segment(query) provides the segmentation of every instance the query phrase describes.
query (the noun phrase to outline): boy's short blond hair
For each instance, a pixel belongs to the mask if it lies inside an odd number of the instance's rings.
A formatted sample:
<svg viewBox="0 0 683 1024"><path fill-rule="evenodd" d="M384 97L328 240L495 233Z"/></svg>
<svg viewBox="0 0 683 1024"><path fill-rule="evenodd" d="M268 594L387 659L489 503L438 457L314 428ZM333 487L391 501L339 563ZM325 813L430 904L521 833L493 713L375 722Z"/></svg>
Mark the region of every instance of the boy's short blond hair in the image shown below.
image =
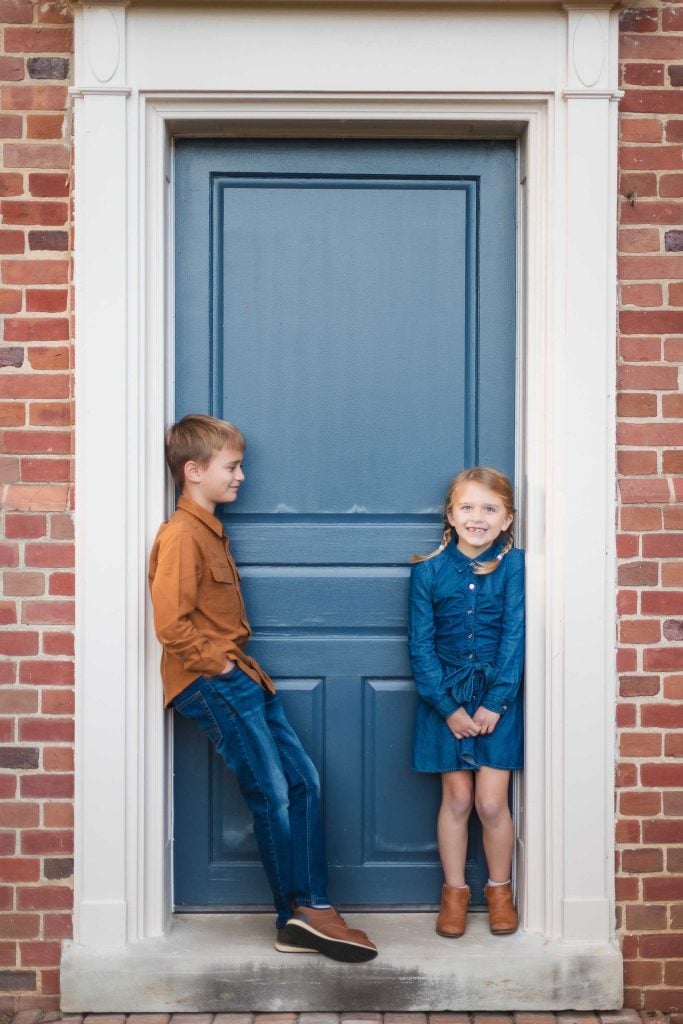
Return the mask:
<svg viewBox="0 0 683 1024"><path fill-rule="evenodd" d="M202 414L189 414L167 429L165 437L165 446L166 460L176 486L182 491L185 483L184 469L187 462L193 461L204 468L209 463L213 455L226 446L243 453L246 446L245 438L237 427L226 421Z"/></svg>

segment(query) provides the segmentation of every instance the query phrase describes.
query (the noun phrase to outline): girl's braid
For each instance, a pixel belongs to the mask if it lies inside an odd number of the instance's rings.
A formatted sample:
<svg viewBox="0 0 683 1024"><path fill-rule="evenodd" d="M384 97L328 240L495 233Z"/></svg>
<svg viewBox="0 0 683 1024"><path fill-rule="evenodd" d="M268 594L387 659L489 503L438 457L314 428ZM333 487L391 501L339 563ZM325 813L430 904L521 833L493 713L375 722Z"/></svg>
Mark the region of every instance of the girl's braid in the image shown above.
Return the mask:
<svg viewBox="0 0 683 1024"><path fill-rule="evenodd" d="M501 552L497 555L495 559L482 563L474 562L474 573L480 575L488 574L495 571L499 567L502 560L514 546L514 541L512 529L510 527L507 533L507 540Z"/></svg>
<svg viewBox="0 0 683 1024"><path fill-rule="evenodd" d="M444 516L445 528L439 546L427 555L421 555L415 554L410 558L411 563L421 562L432 558L440 554L447 546L451 540L452 532L452 528L448 522L446 516Z"/></svg>

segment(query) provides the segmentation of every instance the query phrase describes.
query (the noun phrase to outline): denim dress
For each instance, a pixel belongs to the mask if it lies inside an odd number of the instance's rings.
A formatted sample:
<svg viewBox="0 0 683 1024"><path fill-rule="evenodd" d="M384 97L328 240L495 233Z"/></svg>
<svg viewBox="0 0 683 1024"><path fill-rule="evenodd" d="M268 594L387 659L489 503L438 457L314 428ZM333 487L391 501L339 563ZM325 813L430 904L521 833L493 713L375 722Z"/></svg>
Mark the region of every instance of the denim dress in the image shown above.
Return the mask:
<svg viewBox="0 0 683 1024"><path fill-rule="evenodd" d="M477 770L481 765L508 770L523 768L523 713L521 685L524 659L524 552L518 548L511 549L494 572L484 575L475 575L473 561L458 550L455 537L439 555L412 566L409 596L409 651L412 671L419 696L413 750L413 770L423 772L445 772L457 770ZM501 715L493 733L456 740L445 719L462 706L472 716L480 705ZM481 562L493 560L504 546L497 542L478 557Z"/></svg>

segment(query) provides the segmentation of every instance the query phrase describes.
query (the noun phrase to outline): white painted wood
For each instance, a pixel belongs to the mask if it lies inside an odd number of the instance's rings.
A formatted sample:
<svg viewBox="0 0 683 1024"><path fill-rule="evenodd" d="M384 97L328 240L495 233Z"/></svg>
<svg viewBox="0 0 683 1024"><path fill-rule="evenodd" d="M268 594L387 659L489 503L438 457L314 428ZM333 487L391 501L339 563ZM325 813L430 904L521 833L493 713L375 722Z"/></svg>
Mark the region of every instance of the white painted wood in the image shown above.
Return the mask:
<svg viewBox="0 0 683 1024"><path fill-rule="evenodd" d="M599 18L595 13L582 11L574 26L570 23L570 33L573 27L572 40L572 55L574 71L581 84L587 87L597 86L606 63L606 40L602 25L603 19Z"/></svg>
<svg viewBox="0 0 683 1024"><path fill-rule="evenodd" d="M329 9L312 7L299 8L275 7L256 10L246 7L218 13L209 7L197 10L134 8L129 12L129 84L143 90L259 91L326 91L362 93L422 92L471 92L491 93L553 90L556 74L554 59L558 15L551 12L507 11L501 5L494 20L490 13L467 10L457 15L437 8L423 11L370 9ZM529 38L534 35L533 62L529 62ZM201 57L201 73L198 79L197 59Z"/></svg>
<svg viewBox="0 0 683 1024"><path fill-rule="evenodd" d="M610 517L614 502L614 438L615 312L616 305L614 244L617 188L614 159L616 98L596 94L589 80L584 94L576 88L566 99L567 200L566 205L566 322L567 348L564 396L564 435L572 441L565 446L566 505L562 531L566 571L563 683L563 804L564 822L563 935L568 939L596 939L609 933L612 926L613 799L603 773L613 758L614 721L606 696L615 694L614 577L614 528ZM568 8L568 24L576 81L581 80L580 68L590 64L576 50L587 17L597 23L582 39L594 64L598 36L605 41L598 60L606 75L617 76L615 63L608 64L609 12L588 15L580 8ZM591 797L586 796L596 786L596 772L605 781ZM596 505L606 513L592 517Z"/></svg>
<svg viewBox="0 0 683 1024"><path fill-rule="evenodd" d="M163 429L173 416L172 225L172 139L175 134L368 135L419 137L520 137L520 253L519 472L528 555L527 768L519 783L518 893L525 933L543 938L562 972L578 972L585 943L604 954L605 983L582 996L605 1008L617 1005L621 981L614 935L613 877L614 553L612 484L615 266L616 20L607 3L588 5L469 8L327 9L323 5L235 8L108 4L126 47L108 83L100 79L111 65L111 39L86 29L100 5L89 3L77 11L76 55L78 447L78 552L77 937L66 953L65 1004L71 1006L100 951L118 944L124 964L132 943L153 941L162 954L171 912L170 730L160 705L157 650L146 591L146 555L171 499L163 464ZM566 987L547 993L546 1008L568 1007ZM100 551L103 531L112 542Z"/></svg>
<svg viewBox="0 0 683 1024"><path fill-rule="evenodd" d="M99 85L120 86L125 83L125 28L126 24L125 6L120 3L84 3L79 10L76 42L75 78L80 88Z"/></svg>
<svg viewBox="0 0 683 1024"><path fill-rule="evenodd" d="M145 469L140 492L144 496L139 508L139 531L144 540L143 559L151 548L158 526L173 507L173 485L166 471L164 456L164 427L173 421L174 331L173 317L174 303L172 256L174 249L172 209L172 166L170 140L164 120L151 113L141 103L142 138L136 170L141 196L139 247L143 302L139 313L140 338L153 339L153 343L140 345L140 416L144 431ZM138 850L143 890L138 925L140 936L163 934L169 923L172 909L172 739L171 716L164 712L159 695L159 647L156 641L145 575L145 593L141 601L145 619L145 640L141 655L141 711L144 716L144 754L139 767L145 786L144 830Z"/></svg>
<svg viewBox="0 0 683 1024"><path fill-rule="evenodd" d="M84 487L79 491L76 518L76 570L78 597L76 604L77 739L76 804L76 930L85 945L108 946L125 944L128 912L126 839L127 793L124 779L132 752L126 717L128 673L126 652L130 636L129 605L125 567L128 559L127 496L130 451L128 446L127 279L126 187L109 188L114 180L126 181L126 98L119 95L80 96L75 111L75 214L80 229L75 268L79 364L76 376L76 399L79 409L76 427L76 478Z"/></svg>
<svg viewBox="0 0 683 1024"><path fill-rule="evenodd" d="M121 51L121 42L117 20L111 9L104 7L91 12L89 19L88 32L89 37L88 48L89 64L93 74L100 83L107 83L113 78L119 66Z"/></svg>
<svg viewBox="0 0 683 1024"><path fill-rule="evenodd" d="M562 4L562 0L494 0L489 5L512 10L533 8L539 10L544 8L557 11ZM257 8L265 5L286 7L294 5L317 8L340 4L338 0L252 0L252 4ZM374 6L394 5L398 4L418 10L435 5L433 0L377 0ZM140 5L157 10L168 6L169 0L128 0L128 6L132 7ZM203 0L203 6L232 8L244 5L244 0ZM455 10L472 6L472 0L442 0L441 6ZM607 7L605 0L582 0L582 6L586 9L596 8L603 10ZM195 8L196 0L173 0L177 7ZM366 4L366 0L346 0L350 6ZM112 0L91 0L92 5L109 4Z"/></svg>
<svg viewBox="0 0 683 1024"><path fill-rule="evenodd" d="M550 695L547 686L551 663L553 591L547 580L549 564L546 541L549 491L538 482L546 481L551 463L548 448L548 403L553 393L552 364L544 339L552 334L552 265L546 254L552 237L552 195L548 178L553 136L552 107L540 101L534 111L529 111L523 150L522 204L520 214L520 304L522 337L520 370L524 371L518 398L520 417L520 468L524 467L524 502L520 506L527 557L527 650L525 680L525 771L518 787L518 827L521 839L518 854L517 898L526 929L542 934L553 934L551 872L552 800L551 774Z"/></svg>

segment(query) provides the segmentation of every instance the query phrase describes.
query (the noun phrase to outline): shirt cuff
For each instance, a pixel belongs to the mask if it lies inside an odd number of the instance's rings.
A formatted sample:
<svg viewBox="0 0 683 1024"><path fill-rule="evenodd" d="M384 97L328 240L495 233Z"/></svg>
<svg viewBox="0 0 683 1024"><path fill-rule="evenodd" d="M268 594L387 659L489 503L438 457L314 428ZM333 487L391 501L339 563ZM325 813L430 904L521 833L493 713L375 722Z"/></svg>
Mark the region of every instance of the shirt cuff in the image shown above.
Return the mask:
<svg viewBox="0 0 683 1024"><path fill-rule="evenodd" d="M503 696L496 697L493 693L486 693L481 702L481 706L502 716L506 713L512 701L510 698Z"/></svg>
<svg viewBox="0 0 683 1024"><path fill-rule="evenodd" d="M446 719L463 705L458 703L450 693L446 694L433 704L436 711L445 719Z"/></svg>

